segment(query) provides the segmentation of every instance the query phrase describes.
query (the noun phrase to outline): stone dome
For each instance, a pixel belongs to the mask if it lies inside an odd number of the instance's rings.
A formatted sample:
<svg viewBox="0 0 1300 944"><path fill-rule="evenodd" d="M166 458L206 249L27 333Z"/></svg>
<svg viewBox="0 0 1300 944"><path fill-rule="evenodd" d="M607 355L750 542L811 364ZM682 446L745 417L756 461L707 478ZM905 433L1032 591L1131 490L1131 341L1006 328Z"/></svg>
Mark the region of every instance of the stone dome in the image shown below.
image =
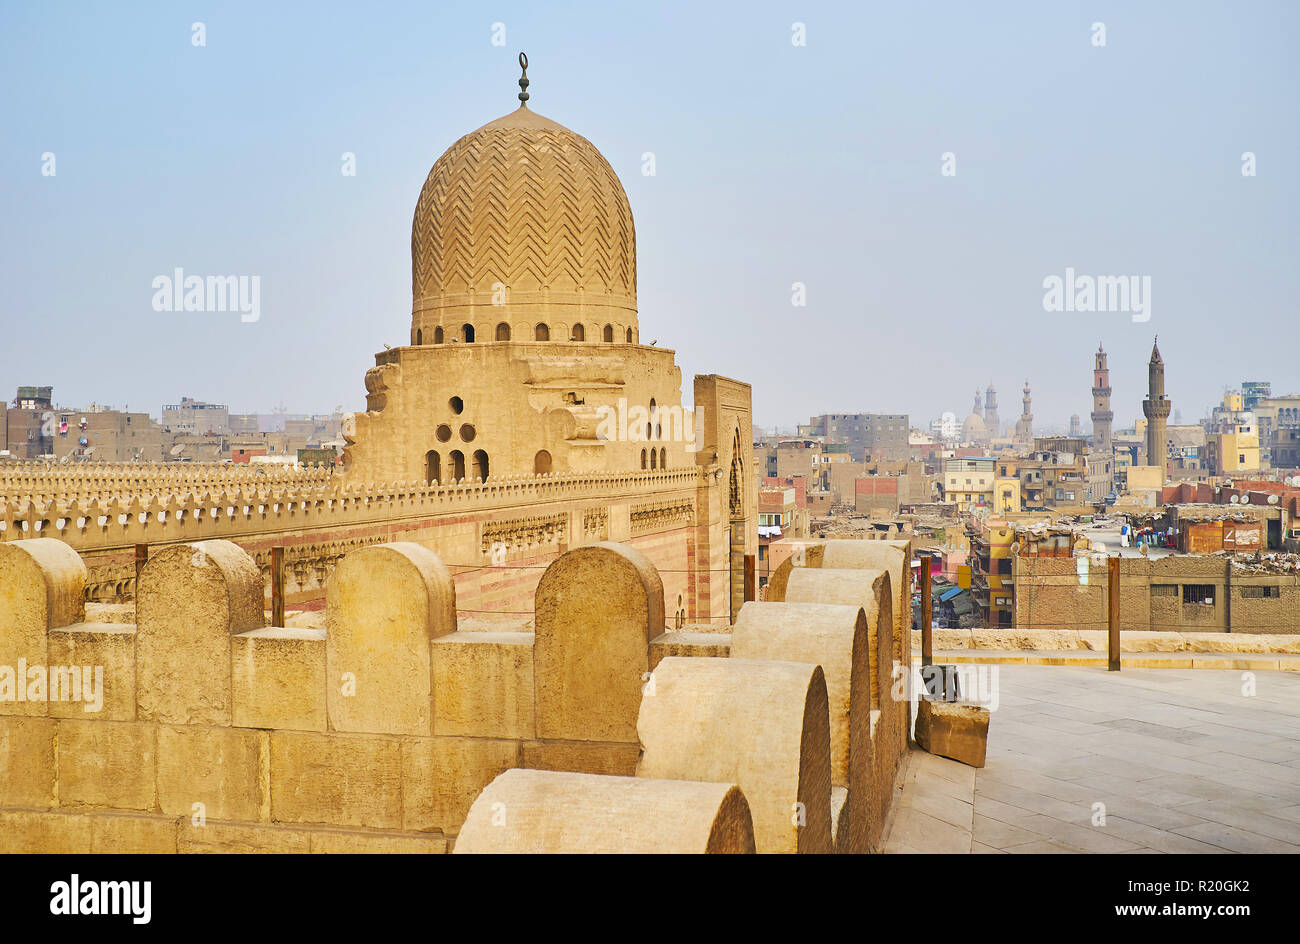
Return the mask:
<svg viewBox="0 0 1300 944"><path fill-rule="evenodd" d="M988 437L987 429L984 421L977 413L971 412L964 421L962 428L962 442L984 442Z"/></svg>
<svg viewBox="0 0 1300 944"><path fill-rule="evenodd" d="M636 268L634 223L628 199L612 167L589 140L523 106L459 139L435 162L419 195L412 227L413 339L420 328L426 340L436 327L499 321L613 324L619 341L636 334ZM499 287L506 289L503 307Z"/></svg>

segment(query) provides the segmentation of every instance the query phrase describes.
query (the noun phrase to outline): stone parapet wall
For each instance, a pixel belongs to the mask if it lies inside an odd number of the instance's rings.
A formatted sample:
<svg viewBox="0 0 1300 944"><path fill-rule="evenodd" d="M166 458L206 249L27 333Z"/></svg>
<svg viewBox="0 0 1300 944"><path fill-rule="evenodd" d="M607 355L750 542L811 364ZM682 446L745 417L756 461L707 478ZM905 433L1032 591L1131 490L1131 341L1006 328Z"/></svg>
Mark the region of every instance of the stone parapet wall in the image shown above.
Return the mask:
<svg viewBox="0 0 1300 944"><path fill-rule="evenodd" d="M453 845L479 793L506 771L521 768L610 778L551 785L543 775L507 792L530 809L518 819L537 851L548 841L535 830L564 811L545 812L553 800L603 813L589 846L648 851L867 851L877 844L906 738L904 705L886 695L893 654L911 646L895 625L886 572L867 570L847 603L746 604L741 657L732 659L730 633L666 632L665 583L649 558L628 544L596 542L562 553L546 567L537 586L533 632L460 624L455 577L438 555L419 543L393 542L349 552L329 579L323 629L266 626L258 565L242 548L226 540L173 544L151 558L143 570L134 622L86 622L85 563L67 543L43 538L0 543L0 847L28 851L297 851L445 852ZM650 824L706 797L695 818L657 837ZM709 700L714 724L685 732L672 719ZM99 670L98 683L73 691L73 667ZM877 678L869 677L868 638L878 645ZM516 842L478 828L493 849ZM723 675L690 668L707 660ZM24 699L14 697L21 668Z"/></svg>
<svg viewBox="0 0 1300 944"><path fill-rule="evenodd" d="M272 547L284 546L286 602L292 605L317 605L337 561L353 550L390 541L416 541L437 550L454 570L466 609L516 611L528 608L541 571L565 549L614 537L643 548L664 572L675 614L680 604L690 618L710 618L720 607L708 593L707 561L695 562L695 539L709 527L697 503L711 494L695 468L658 471L505 477L484 483L432 487L408 483L372 487L282 484L260 489L81 501L0 503L0 541L54 536L74 547L88 564L87 595L94 602L116 602L134 598L134 544L148 544L152 554L161 546L214 539L234 541L252 555L262 573L269 602Z"/></svg>
<svg viewBox="0 0 1300 944"><path fill-rule="evenodd" d="M117 498L141 495L182 495L205 491L259 490L274 487L314 487L328 485L339 480L329 467L216 463L100 463L96 462L58 463L41 460L0 461L0 500L15 501L32 500L38 503L100 500L104 502Z"/></svg>
<svg viewBox="0 0 1300 944"><path fill-rule="evenodd" d="M142 543L150 544L234 538L262 533L295 532L459 514L586 499L617 501L681 492L686 496L698 485L705 470L691 467L664 471L530 475L494 477L487 481L431 486L413 482L338 485L316 483L165 493L127 492L109 499L27 498L0 502L0 541L53 536L80 550L123 548Z"/></svg>

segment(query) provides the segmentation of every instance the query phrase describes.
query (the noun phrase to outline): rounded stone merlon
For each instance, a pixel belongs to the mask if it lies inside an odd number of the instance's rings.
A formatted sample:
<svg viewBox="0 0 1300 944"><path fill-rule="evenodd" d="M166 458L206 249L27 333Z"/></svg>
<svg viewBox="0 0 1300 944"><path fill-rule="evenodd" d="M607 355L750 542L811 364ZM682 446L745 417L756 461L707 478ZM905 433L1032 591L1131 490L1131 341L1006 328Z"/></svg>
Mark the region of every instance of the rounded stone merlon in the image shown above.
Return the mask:
<svg viewBox="0 0 1300 944"><path fill-rule="evenodd" d="M751 814L743 792L735 784L635 778L514 768L501 774L475 799L453 848L456 854L493 853L568 853L719 854L756 852Z"/></svg>
<svg viewBox="0 0 1300 944"><path fill-rule="evenodd" d="M146 622L151 615L167 613L169 619L186 619L185 609L191 605L207 606L219 603L225 606L225 624L229 633L234 634L265 625L263 580L255 559L236 544L225 539L165 546L149 558L140 576L138 610L141 622ZM210 593L195 579L196 573L219 585L225 593Z"/></svg>
<svg viewBox="0 0 1300 944"><path fill-rule="evenodd" d="M829 712L824 676L820 665L782 661L669 657L661 662L646 685L636 728L643 747L637 777L736 783L744 792L753 817L756 848L759 852L831 853Z"/></svg>
<svg viewBox="0 0 1300 944"><path fill-rule="evenodd" d="M823 568L796 568L791 572L784 599L788 602L819 603L862 606L865 611L870 632L875 634L882 623L888 633L893 625L893 604L889 574L883 569L833 569Z"/></svg>
<svg viewBox="0 0 1300 944"><path fill-rule="evenodd" d="M821 566L828 569L888 569L906 557L905 551L891 542L858 540L838 540L828 542L825 547Z"/></svg>
<svg viewBox="0 0 1300 944"><path fill-rule="evenodd" d="M407 589L414 586L422 587L427 615L428 637L432 639L456 631L456 598L455 583L450 571L433 550L415 542L394 542L359 549L346 555L336 568L327 587L327 619L331 607L363 603L368 592L371 599L376 602L397 585Z"/></svg>
<svg viewBox="0 0 1300 944"><path fill-rule="evenodd" d="M826 544L805 544L795 553L783 560L772 573L768 581L766 600L772 602L784 602L789 577L793 569L802 567L815 568L821 567Z"/></svg>
<svg viewBox="0 0 1300 944"><path fill-rule="evenodd" d="M624 544L601 542L572 549L552 562L540 579L535 596L535 682L538 734L540 738L630 742L636 740L636 720L644 674L649 670L649 645L664 629L664 591L658 571L642 553Z"/></svg>
<svg viewBox="0 0 1300 944"><path fill-rule="evenodd" d="M872 702L870 687L867 619L862 606L794 602L776 603L748 601L742 606L732 630L731 657L749 660L761 659L811 663L822 666L829 701L830 721L832 784L851 787L850 746L855 743L865 752L865 737L869 737L869 713ZM850 723L865 726L851 736Z"/></svg>
<svg viewBox="0 0 1300 944"><path fill-rule="evenodd" d="M72 546L53 538L35 538L0 543L0 615L0 637L7 632L5 625L13 619L24 598L39 599L33 588L39 583L43 584L44 608L43 615L44 631L84 621L84 591L88 569Z"/></svg>

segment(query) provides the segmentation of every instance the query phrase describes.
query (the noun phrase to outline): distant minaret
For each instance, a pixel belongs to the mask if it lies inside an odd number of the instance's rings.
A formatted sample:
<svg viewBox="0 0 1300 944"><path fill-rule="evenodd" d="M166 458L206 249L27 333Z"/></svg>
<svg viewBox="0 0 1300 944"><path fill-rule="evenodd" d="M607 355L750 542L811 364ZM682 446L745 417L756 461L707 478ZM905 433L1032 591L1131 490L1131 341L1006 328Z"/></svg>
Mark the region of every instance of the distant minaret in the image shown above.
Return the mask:
<svg viewBox="0 0 1300 944"><path fill-rule="evenodd" d="M1110 407L1111 390L1107 360L1107 355L1099 342L1099 348L1094 357L1093 409L1091 416L1093 427L1093 451L1110 456L1112 448L1112 435L1113 413Z"/></svg>
<svg viewBox="0 0 1300 944"><path fill-rule="evenodd" d="M1073 438L1078 438L1082 436L1080 415L1076 414L1072 414L1070 419L1069 436Z"/></svg>
<svg viewBox="0 0 1300 944"><path fill-rule="evenodd" d="M1153 342L1153 349L1149 364L1149 389L1148 396L1143 402L1143 411L1148 421L1146 443L1148 465L1154 465L1164 469L1167 456L1167 421L1172 405L1165 395L1164 363L1159 351L1157 343Z"/></svg>
<svg viewBox="0 0 1300 944"><path fill-rule="evenodd" d="M1026 446L1032 444L1033 435L1032 430L1031 392L1028 379L1026 379L1022 394L1022 413L1016 426L1015 437L1018 443Z"/></svg>
<svg viewBox="0 0 1300 944"><path fill-rule="evenodd" d="M997 439L1001 433L998 412L996 392L991 382L986 391L985 400L984 422L989 434L990 439Z"/></svg>
<svg viewBox="0 0 1300 944"><path fill-rule="evenodd" d="M974 402L972 412L983 420L984 418L983 409L981 403L981 392L977 387L974 394Z"/></svg>

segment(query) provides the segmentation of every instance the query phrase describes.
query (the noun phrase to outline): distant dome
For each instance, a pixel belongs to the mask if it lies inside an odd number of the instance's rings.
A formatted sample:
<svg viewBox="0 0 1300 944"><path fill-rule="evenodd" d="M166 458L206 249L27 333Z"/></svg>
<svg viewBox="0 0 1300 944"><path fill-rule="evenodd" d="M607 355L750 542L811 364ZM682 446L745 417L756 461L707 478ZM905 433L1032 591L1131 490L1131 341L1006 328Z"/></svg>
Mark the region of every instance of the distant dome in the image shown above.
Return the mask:
<svg viewBox="0 0 1300 944"><path fill-rule="evenodd" d="M987 429L983 419L977 413L973 412L966 417L962 427L962 440L966 442L977 442L986 440L988 436Z"/></svg>
<svg viewBox="0 0 1300 944"><path fill-rule="evenodd" d="M636 271L634 223L628 199L612 167L589 140L523 106L459 139L435 162L419 195L412 228L413 329L458 324L493 303L494 283L504 284L511 311L537 305L565 320L636 325Z"/></svg>

